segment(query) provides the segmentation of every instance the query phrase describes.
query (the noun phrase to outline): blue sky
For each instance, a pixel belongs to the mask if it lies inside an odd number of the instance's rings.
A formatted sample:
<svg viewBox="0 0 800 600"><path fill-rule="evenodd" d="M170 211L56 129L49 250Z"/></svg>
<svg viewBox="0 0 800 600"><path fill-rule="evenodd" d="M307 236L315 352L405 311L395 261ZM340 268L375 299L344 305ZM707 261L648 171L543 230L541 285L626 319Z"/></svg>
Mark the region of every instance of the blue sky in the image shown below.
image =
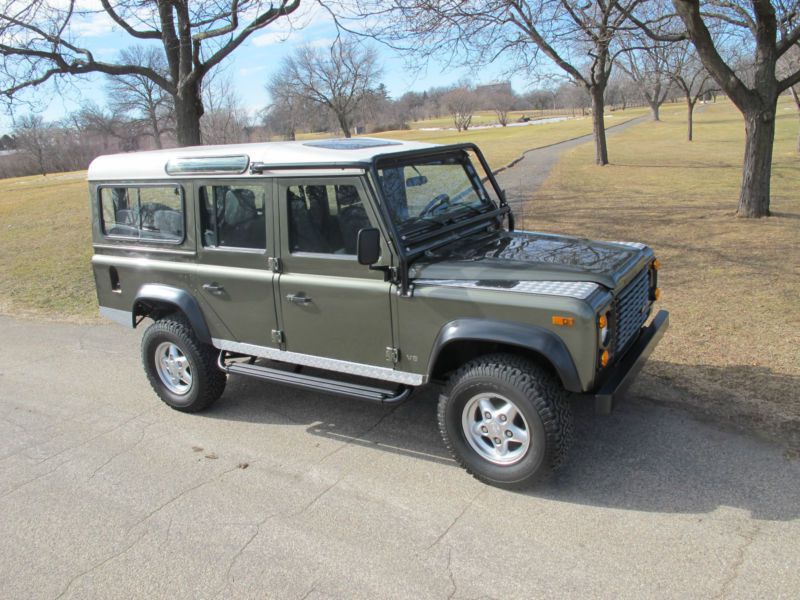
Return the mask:
<svg viewBox="0 0 800 600"><path fill-rule="evenodd" d="M298 16L293 16L292 22L280 21L263 30L254 33L223 65L225 75L231 79L244 107L254 113L268 104L269 99L264 87L267 80L279 67L281 59L305 43L327 48L336 36L336 29L330 17L315 4L307 5L312 7ZM423 70L412 70L407 67L406 59L397 52L382 45L373 43L378 50L383 68L383 82L387 87L391 96L397 98L409 90L422 91L431 87L452 84L462 79L467 79L475 83L488 83L505 79L501 63L480 70L479 74L470 72L469 68L452 66L431 61ZM73 31L79 44L92 50L97 59L111 61L121 49L133 43L133 39L120 30L104 13L100 12L76 22ZM56 120L79 108L82 103L90 101L103 105L105 96L103 76L95 76L67 89L63 95L53 94L52 89L41 88L32 94L44 107L43 116L49 120ZM513 77L512 84L519 93L525 89L526 83L523 78ZM7 130L11 128L11 120L5 117L0 123L0 129Z"/></svg>

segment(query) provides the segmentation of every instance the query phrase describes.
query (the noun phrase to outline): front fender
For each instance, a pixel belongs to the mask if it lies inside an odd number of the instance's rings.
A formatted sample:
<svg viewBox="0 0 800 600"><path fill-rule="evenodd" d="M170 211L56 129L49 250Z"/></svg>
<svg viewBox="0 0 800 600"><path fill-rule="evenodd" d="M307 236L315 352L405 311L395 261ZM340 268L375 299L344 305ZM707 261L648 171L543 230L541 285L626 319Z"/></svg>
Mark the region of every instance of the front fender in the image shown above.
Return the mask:
<svg viewBox="0 0 800 600"><path fill-rule="evenodd" d="M541 327L508 321L467 318L452 321L443 326L436 339L428 366L427 375L431 376L437 361L443 351L450 344L457 341L469 341L492 342L514 346L535 352L545 358L552 366L558 375L565 389L574 392L582 391L577 369L570 353L563 341L554 333Z"/></svg>

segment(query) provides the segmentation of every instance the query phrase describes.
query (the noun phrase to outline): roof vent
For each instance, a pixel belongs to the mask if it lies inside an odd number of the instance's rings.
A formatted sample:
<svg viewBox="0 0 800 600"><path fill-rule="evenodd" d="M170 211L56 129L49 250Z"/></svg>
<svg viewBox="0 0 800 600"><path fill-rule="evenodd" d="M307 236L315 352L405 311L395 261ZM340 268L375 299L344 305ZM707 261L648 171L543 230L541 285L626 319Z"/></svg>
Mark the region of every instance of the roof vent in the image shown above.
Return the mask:
<svg viewBox="0 0 800 600"><path fill-rule="evenodd" d="M165 169L167 174L172 175L201 174L240 174L245 172L249 163L249 156L245 155L232 155L228 156L211 156L178 158L170 159L166 164Z"/></svg>
<svg viewBox="0 0 800 600"><path fill-rule="evenodd" d="M306 142L302 145L313 147L336 150L355 150L387 146L401 145L401 142L370 138L360 138L356 139L348 138L341 138L339 139L329 139L316 141Z"/></svg>

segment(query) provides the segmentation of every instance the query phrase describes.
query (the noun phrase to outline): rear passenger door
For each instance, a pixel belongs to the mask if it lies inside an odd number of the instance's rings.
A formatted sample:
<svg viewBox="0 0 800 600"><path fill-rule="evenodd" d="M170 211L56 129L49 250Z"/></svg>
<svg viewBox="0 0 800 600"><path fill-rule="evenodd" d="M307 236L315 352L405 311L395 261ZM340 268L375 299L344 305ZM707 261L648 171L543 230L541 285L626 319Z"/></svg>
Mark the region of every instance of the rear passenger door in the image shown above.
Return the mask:
<svg viewBox="0 0 800 600"><path fill-rule="evenodd" d="M274 275L269 260L275 251L273 206L270 199L270 181L228 181L212 180L195 184L198 213L198 268L196 278L196 287L205 309L212 317L209 324L214 338L234 343L278 347L272 340L272 331L278 329L273 286ZM234 349L223 344L223 348Z"/></svg>
<svg viewBox="0 0 800 600"><path fill-rule="evenodd" d="M281 272L279 277L280 309L286 349L293 352L367 365L394 368L386 359L387 348L392 346L392 332L390 312L390 283L384 281L384 274L357 263L356 246L358 230L377 226L377 221L360 178L354 177L317 178L308 177L300 179L279 179L277 185L281 238L280 242Z"/></svg>

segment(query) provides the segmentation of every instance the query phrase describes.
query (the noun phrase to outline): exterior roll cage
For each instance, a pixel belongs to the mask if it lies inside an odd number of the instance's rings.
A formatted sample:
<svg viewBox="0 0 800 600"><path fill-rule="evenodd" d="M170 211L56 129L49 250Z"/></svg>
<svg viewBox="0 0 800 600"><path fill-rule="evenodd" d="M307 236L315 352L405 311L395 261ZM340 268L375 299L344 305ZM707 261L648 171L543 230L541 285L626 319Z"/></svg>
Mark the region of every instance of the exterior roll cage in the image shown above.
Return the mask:
<svg viewBox="0 0 800 600"><path fill-rule="evenodd" d="M416 150L396 152L376 155L371 161L338 162L326 164L326 168L363 169L370 174L368 186L379 202L378 209L385 224L392 236L392 241L399 259L397 281L404 296L409 290L409 282L408 271L411 261L422 253L440 244L435 243L409 248L402 245L404 237L400 235L394 222L388 213L386 199L379 184L378 164L416 158L432 158L457 151L466 152L473 151L486 175L481 181L489 181L499 200L499 206L494 210L443 227L430 234L427 239L459 230L463 230L491 218L502 220L503 216L508 216L508 228L513 231L515 223L513 212L507 202L504 190L500 186L482 152L474 143L466 142ZM250 174L260 174L267 170L307 170L318 169L319 165L300 164L275 166L260 162L255 162L250 165ZM440 243L446 243L456 238L448 237Z"/></svg>

